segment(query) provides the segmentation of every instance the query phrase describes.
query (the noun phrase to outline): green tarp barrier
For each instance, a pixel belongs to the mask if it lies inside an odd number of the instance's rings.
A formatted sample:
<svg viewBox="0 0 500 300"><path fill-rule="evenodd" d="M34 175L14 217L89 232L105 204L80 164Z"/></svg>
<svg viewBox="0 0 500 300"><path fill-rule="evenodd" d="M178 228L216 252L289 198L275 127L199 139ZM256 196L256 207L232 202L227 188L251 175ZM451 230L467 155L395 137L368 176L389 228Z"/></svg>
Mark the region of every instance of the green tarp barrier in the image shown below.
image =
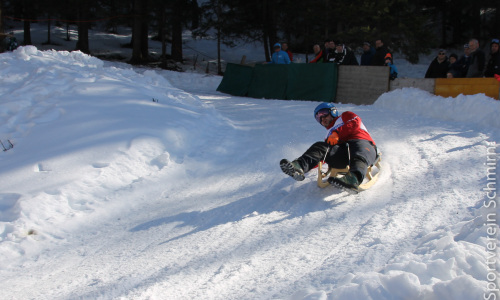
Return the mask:
<svg viewBox="0 0 500 300"><path fill-rule="evenodd" d="M336 64L293 64L285 65L263 64L252 67L235 64L228 64L223 78L217 90L229 94L237 96L247 96L255 98L303 100L309 100L330 102L334 101L337 89L338 67Z"/></svg>
<svg viewBox="0 0 500 300"><path fill-rule="evenodd" d="M228 63L224 75L224 76L217 90L231 95L238 96L247 96L249 86L251 81L253 70L254 68L250 66L245 66L236 64Z"/></svg>
<svg viewBox="0 0 500 300"><path fill-rule="evenodd" d="M254 98L281 99L286 99L286 95L288 76L287 77L288 65L281 64L262 64L255 66L248 92L248 96Z"/></svg>
<svg viewBox="0 0 500 300"><path fill-rule="evenodd" d="M308 100L328 102L334 102L337 88L338 74L338 68L337 64L329 63L315 63L311 64L293 64L289 65L288 74L288 82L287 86L286 99L297 100Z"/></svg>

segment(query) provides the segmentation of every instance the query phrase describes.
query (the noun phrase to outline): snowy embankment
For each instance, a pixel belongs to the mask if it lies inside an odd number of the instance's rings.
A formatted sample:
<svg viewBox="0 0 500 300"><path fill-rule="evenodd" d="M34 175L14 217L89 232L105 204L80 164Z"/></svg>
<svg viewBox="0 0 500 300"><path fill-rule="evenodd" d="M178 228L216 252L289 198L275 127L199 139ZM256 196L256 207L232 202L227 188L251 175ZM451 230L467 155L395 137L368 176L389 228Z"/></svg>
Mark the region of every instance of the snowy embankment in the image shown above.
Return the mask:
<svg viewBox="0 0 500 300"><path fill-rule="evenodd" d="M31 46L0 55L0 141L12 140L14 148L0 154L0 287L3 299L404 299L480 299L492 295L490 290L498 287L499 263L496 254L499 211L492 193L497 181L500 103L481 95L444 99L416 89L402 89L382 95L373 106L338 105L340 111L351 110L360 115L383 153L383 171L375 187L357 195L316 187L312 173L301 183L282 175L277 163L282 157L295 158L325 134L311 116L316 103L303 101L275 101L234 97L215 92L220 77L147 70L135 70L118 64L111 66L79 52L39 51Z"/></svg>

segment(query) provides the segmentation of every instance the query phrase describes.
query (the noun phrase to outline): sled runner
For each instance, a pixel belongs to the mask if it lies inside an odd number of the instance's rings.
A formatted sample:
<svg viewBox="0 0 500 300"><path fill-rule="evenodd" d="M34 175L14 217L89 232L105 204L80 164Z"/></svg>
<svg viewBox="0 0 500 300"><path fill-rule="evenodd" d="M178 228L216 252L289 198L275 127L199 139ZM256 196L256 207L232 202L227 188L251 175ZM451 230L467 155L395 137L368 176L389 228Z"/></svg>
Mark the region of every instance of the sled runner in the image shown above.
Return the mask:
<svg viewBox="0 0 500 300"><path fill-rule="evenodd" d="M324 188L331 185L331 178L339 177L343 176L348 173L349 169L348 165L342 169L330 168L325 172L322 171L322 161L318 165L318 176L317 183L319 187ZM375 184L378 178L381 168L380 162L381 160L381 153L378 153L375 163L371 166L369 166L364 180L355 191L362 191L368 189Z"/></svg>

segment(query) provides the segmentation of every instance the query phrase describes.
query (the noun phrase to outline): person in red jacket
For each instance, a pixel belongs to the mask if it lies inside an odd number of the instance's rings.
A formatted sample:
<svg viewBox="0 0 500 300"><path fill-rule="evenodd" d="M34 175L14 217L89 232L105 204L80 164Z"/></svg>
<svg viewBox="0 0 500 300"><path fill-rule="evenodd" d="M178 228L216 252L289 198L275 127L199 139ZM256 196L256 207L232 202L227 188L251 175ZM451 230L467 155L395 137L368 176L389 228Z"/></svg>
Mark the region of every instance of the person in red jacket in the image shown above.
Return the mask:
<svg viewBox="0 0 500 300"><path fill-rule="evenodd" d="M316 142L302 155L298 158L292 161L285 159L280 160L280 166L283 172L296 180L301 181L305 179L305 173L317 166L318 163L323 160L331 167L336 168L344 168L349 164L349 172L343 177L333 179L332 184L342 187L356 189L362 183L369 166L375 162L377 155L377 149L374 141L368 132L361 119L357 114L347 111L339 115L335 106L331 103L322 103L315 108L314 115L315 119L323 126L327 129L327 134L324 142Z"/></svg>

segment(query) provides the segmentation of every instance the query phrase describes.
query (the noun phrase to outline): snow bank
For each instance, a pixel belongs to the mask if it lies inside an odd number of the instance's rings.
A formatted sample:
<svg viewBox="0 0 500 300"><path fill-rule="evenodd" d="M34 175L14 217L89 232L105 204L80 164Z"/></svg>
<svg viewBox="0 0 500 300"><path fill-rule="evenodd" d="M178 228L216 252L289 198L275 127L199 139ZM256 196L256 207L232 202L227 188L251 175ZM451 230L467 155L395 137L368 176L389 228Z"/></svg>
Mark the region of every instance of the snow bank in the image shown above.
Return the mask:
<svg viewBox="0 0 500 300"><path fill-rule="evenodd" d="M381 95L374 105L381 108L402 112L411 115L429 117L445 121L451 121L467 123L484 127L491 127L500 128L500 119L497 114L500 110L500 101L487 97L483 94L471 95L460 95L455 98L451 97L445 98L433 95L425 91L414 88L402 88Z"/></svg>
<svg viewBox="0 0 500 300"><path fill-rule="evenodd" d="M217 112L192 95L175 88L162 76L151 70L144 70L141 74L130 68L105 67L102 61L78 51L39 51L35 46L27 46L0 55L0 139L5 143L8 139L16 146L0 156L0 241L1 265L6 266L13 257L18 258L36 248L25 244L30 242L25 237L36 234L36 240L55 239L73 226L85 221L85 217L107 205L118 205L119 201L114 190L131 185L135 182L183 164L184 158L198 147L206 134L216 129L220 122ZM19 243L17 252L6 247L6 243ZM18 191L25 181L30 183L23 194ZM205 128L204 132L192 129Z"/></svg>
<svg viewBox="0 0 500 300"><path fill-rule="evenodd" d="M500 269L500 264L496 259L493 252L485 255L485 250L490 242L492 237L488 235L483 214L471 220L448 226L440 229L419 239L419 245L413 253L408 253L395 257L380 272L354 273L349 273L336 282L336 287L329 291L302 290L290 297L291 300L318 299L340 300L347 299L360 300L383 299L461 300L478 299L494 299L498 282L493 276L492 270ZM477 213L488 213L483 209L479 209ZM498 224L493 227L498 231ZM498 246L498 240L493 242Z"/></svg>

